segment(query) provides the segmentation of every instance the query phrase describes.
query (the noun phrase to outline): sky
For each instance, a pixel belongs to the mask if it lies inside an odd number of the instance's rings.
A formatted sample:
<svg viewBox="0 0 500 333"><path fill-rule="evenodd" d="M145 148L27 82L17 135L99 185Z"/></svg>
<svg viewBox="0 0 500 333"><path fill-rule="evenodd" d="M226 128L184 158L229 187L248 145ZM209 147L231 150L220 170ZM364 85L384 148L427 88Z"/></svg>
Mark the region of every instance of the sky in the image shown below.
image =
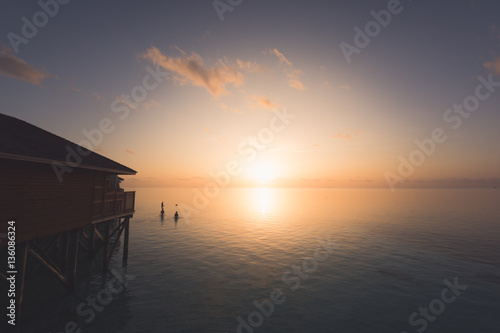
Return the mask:
<svg viewBox="0 0 500 333"><path fill-rule="evenodd" d="M105 1L59 0L23 1L5 0L0 3L0 112L14 116L77 143L138 171L136 176L126 176L125 187L158 186L192 187L233 186L406 188L500 186L500 2L491 0L301 1L222 0L218 1Z"/></svg>

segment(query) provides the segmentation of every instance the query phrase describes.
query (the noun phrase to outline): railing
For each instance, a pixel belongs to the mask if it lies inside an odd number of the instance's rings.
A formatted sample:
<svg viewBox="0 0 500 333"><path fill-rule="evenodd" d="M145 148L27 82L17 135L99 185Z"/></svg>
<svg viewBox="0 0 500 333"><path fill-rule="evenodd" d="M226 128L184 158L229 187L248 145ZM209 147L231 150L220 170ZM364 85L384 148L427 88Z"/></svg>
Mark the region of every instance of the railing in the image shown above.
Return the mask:
<svg viewBox="0 0 500 333"><path fill-rule="evenodd" d="M114 191L112 192L108 192L103 195L100 195L100 198L95 198L93 205L93 219L96 219L111 216L118 215L124 213L130 213L134 211L135 205L135 192L133 191L126 192L122 191Z"/></svg>

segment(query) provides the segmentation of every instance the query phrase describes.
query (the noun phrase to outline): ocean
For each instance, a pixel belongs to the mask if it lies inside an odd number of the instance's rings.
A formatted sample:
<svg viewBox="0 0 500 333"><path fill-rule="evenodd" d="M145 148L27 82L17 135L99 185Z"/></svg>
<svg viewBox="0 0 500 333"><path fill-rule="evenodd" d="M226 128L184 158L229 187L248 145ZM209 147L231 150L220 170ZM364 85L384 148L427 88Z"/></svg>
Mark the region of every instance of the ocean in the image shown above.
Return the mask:
<svg viewBox="0 0 500 333"><path fill-rule="evenodd" d="M302 332L500 332L500 189L408 189L392 192L385 189L277 189L267 188L225 189L205 200L196 202L193 189L159 188L137 188L136 193L136 212L131 221L128 265L126 272L121 269L121 249L117 250L111 263L112 273L101 275L100 262L91 262L81 270L76 290L69 294L61 287L47 296L28 297L23 310L28 319L23 331L32 332ZM159 217L161 201L165 204L165 218ZM181 214L177 222L173 217L176 210Z"/></svg>

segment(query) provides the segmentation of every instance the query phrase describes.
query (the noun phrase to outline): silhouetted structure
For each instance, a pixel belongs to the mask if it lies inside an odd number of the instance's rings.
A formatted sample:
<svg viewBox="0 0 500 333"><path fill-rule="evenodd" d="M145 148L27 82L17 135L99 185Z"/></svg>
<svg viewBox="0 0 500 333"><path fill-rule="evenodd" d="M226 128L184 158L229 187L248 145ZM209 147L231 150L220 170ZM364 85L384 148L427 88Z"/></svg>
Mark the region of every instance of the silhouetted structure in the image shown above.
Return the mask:
<svg viewBox="0 0 500 333"><path fill-rule="evenodd" d="M92 256L99 250L103 249L103 269L107 270L110 256L124 230L123 266L127 264L128 248L129 220L133 215L135 207L135 192L126 192L119 187L121 179L117 175L135 175L136 171L28 123L10 116L0 114L0 220L2 224L0 233L7 233L7 221L15 221L16 242L18 303L19 310L22 301L25 276L28 270L30 275L42 264L56 275L62 283L70 287L75 283L79 249ZM7 243L4 239L0 244L0 250L5 251ZM7 278L0 273L0 277Z"/></svg>

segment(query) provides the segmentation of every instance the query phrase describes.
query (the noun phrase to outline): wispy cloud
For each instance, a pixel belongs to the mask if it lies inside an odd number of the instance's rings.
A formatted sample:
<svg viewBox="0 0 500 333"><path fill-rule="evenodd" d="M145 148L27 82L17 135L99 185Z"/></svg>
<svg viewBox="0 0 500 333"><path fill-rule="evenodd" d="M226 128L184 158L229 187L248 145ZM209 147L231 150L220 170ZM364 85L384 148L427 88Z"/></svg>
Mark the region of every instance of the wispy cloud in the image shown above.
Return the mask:
<svg viewBox="0 0 500 333"><path fill-rule="evenodd" d="M268 71L268 69L254 61L255 62L245 61L242 60L237 58L236 63L237 64L239 69L250 73L263 73Z"/></svg>
<svg viewBox="0 0 500 333"><path fill-rule="evenodd" d="M341 89L349 92L352 89L351 86L350 86L346 84L347 85L343 85L339 87Z"/></svg>
<svg viewBox="0 0 500 333"><path fill-rule="evenodd" d="M280 104L271 101L268 97L264 95L260 96L256 94L255 94L249 98L247 102L249 108L252 109L273 109L280 108Z"/></svg>
<svg viewBox="0 0 500 333"><path fill-rule="evenodd" d="M299 75L302 74L302 71L298 69L294 69L292 62L287 59L277 48L274 49L269 51L273 54L277 56L282 64L284 64L285 68L285 72L288 78L288 83L290 87L300 90L304 90L306 89L303 84L299 79Z"/></svg>
<svg viewBox="0 0 500 333"><path fill-rule="evenodd" d="M128 152L126 153L135 154L135 152L128 148L124 151Z"/></svg>
<svg viewBox="0 0 500 333"><path fill-rule="evenodd" d="M155 100L151 99L152 100L143 103L143 106L146 111L154 107L161 106L161 104Z"/></svg>
<svg viewBox="0 0 500 333"><path fill-rule="evenodd" d="M174 73L174 80L181 85L189 84L205 88L215 99L223 95L229 95L228 86L231 84L237 87L243 85L245 78L242 72L253 72L262 71L263 67L255 63L248 62L237 59L235 63L226 58L222 58L216 61L214 65L210 66L205 65L203 58L198 54L193 52L189 56L183 51L179 49L181 52L181 56L173 57L162 54L156 47L152 46L139 56Z"/></svg>
<svg viewBox="0 0 500 333"><path fill-rule="evenodd" d="M223 111L236 113L239 114L243 114L243 111L237 108L231 107L223 103L219 103L219 106Z"/></svg>
<svg viewBox="0 0 500 333"><path fill-rule="evenodd" d="M499 57L494 60L490 62L485 62L483 65L484 67L490 71L495 74L500 75L500 57Z"/></svg>
<svg viewBox="0 0 500 333"><path fill-rule="evenodd" d="M346 131L342 132L339 132L329 136L334 139L348 140L352 140L353 137L359 135L359 132L353 131Z"/></svg>
<svg viewBox="0 0 500 333"><path fill-rule="evenodd" d="M116 99L120 101L122 103L134 110L137 109L137 105L132 103L130 103L126 100L118 96L116 96Z"/></svg>
<svg viewBox="0 0 500 333"><path fill-rule="evenodd" d="M274 49L270 51L277 56L280 60L282 62L290 66L292 66L292 63L280 52L279 52L277 48Z"/></svg>
<svg viewBox="0 0 500 333"><path fill-rule="evenodd" d="M10 48L3 46L0 50L0 74L9 77L25 81L32 84L37 85L41 85L41 81L47 78L51 77L51 75L48 71L44 70L39 70L25 62L25 61L15 56Z"/></svg>

